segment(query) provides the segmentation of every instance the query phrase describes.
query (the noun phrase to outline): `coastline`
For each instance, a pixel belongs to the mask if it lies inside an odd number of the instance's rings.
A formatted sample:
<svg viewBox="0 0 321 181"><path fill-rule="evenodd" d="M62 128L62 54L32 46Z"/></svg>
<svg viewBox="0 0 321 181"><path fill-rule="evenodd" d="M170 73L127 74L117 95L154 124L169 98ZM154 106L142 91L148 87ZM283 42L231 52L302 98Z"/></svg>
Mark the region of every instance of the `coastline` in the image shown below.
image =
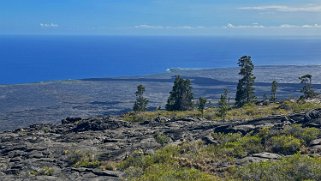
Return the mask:
<svg viewBox="0 0 321 181"><path fill-rule="evenodd" d="M11 86L29 85L38 84L47 84L61 82L61 83L66 82L73 82L87 80L103 79L110 80L124 79L151 78L158 77L158 76L162 78L164 77L169 78L167 77L172 76L178 74L183 74L183 76L187 75L190 73L194 74L200 72L200 73L208 71L212 72L219 71L228 71L232 70L235 71L239 69L239 68L235 66L233 67L225 67L215 68L211 67L207 68L189 68L179 67L167 68L165 71L161 72L142 75L122 76L118 76L96 77L85 77L77 79L52 80L47 80L31 82L20 83L16 83L0 84L0 87ZM276 71L281 68L281 69L302 68L302 69L311 68L315 69L316 68L321 68L321 64L315 64L297 65L293 64L285 65L279 64L281 65L261 65L255 66L254 72L256 73L260 73L259 71L266 69L275 69ZM197 75L201 77L205 77L208 75ZM318 72L309 72L313 74ZM321 84L321 79L319 83L317 84ZM321 72L320 74L320 80L321 78ZM259 80L264 82L266 82L263 80ZM288 82L283 82L286 83L290 83Z"/></svg>

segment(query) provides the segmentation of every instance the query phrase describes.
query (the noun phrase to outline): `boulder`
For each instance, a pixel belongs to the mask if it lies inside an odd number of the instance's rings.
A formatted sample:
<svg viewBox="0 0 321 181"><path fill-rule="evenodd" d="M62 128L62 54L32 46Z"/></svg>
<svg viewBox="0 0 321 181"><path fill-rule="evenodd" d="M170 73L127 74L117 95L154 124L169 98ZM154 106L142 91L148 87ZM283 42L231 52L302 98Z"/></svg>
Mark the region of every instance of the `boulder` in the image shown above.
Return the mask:
<svg viewBox="0 0 321 181"><path fill-rule="evenodd" d="M269 160L265 158L264 158L249 156L244 158L243 158L237 161L237 164L241 165L245 165L251 163L255 163L265 161Z"/></svg>
<svg viewBox="0 0 321 181"><path fill-rule="evenodd" d="M186 118L182 118L174 120L172 121L181 121L192 122L196 122L201 121L199 118L187 117Z"/></svg>
<svg viewBox="0 0 321 181"><path fill-rule="evenodd" d="M305 121L304 126L313 127L321 128L321 109L316 109L311 111L310 111L306 113L305 117Z"/></svg>
<svg viewBox="0 0 321 181"><path fill-rule="evenodd" d="M158 116L160 117L158 117L153 121L160 123L165 123L169 121L170 121L170 119L166 117Z"/></svg>
<svg viewBox="0 0 321 181"><path fill-rule="evenodd" d="M321 151L321 145L314 145L316 146L309 147L309 150L314 153L318 152L319 154Z"/></svg>
<svg viewBox="0 0 321 181"><path fill-rule="evenodd" d="M83 119L79 117L67 117L67 118L62 120L61 123L61 124L65 125L63 124L73 124L78 122Z"/></svg>
<svg viewBox="0 0 321 181"><path fill-rule="evenodd" d="M305 114L295 114L288 116L288 118L291 123L300 123L298 124L303 123L306 121Z"/></svg>
<svg viewBox="0 0 321 181"><path fill-rule="evenodd" d="M231 128L236 132L242 132L240 133L245 134L255 129L256 128L255 125L237 125L239 126L235 126Z"/></svg>
<svg viewBox="0 0 321 181"><path fill-rule="evenodd" d="M206 135L208 136L204 136L202 139L202 142L203 140L204 144L209 145L210 144L217 145L220 143L218 141L214 140L212 136L210 135Z"/></svg>
<svg viewBox="0 0 321 181"><path fill-rule="evenodd" d="M262 158L267 159L278 159L282 157L281 155L273 153L263 152L262 153L258 153L251 155L254 157Z"/></svg>
<svg viewBox="0 0 321 181"><path fill-rule="evenodd" d="M321 139L315 139L317 140L313 140L310 142L310 146L321 145Z"/></svg>
<svg viewBox="0 0 321 181"><path fill-rule="evenodd" d="M227 125L219 126L214 129L215 132L230 133L242 133L244 135L248 133L256 128L255 125L247 124L241 125L241 124L239 125Z"/></svg>
<svg viewBox="0 0 321 181"><path fill-rule="evenodd" d="M106 119L100 119L82 120L82 121L78 123L76 127L71 130L74 132L93 131L98 131L110 129L116 129L124 127L130 127L130 123L125 121L109 119L108 118Z"/></svg>

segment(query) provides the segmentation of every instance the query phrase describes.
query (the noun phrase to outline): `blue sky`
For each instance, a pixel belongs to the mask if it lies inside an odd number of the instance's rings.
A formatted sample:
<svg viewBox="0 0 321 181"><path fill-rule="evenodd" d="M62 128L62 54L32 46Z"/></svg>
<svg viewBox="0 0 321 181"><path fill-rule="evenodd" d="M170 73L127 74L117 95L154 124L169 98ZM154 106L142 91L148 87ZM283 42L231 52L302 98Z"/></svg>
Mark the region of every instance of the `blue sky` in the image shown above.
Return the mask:
<svg viewBox="0 0 321 181"><path fill-rule="evenodd" d="M123 0L0 0L0 34L49 34L58 35L63 34L70 35L193 35L234 36L278 35L297 36L321 36L321 0L277 0L255 0L233 0Z"/></svg>

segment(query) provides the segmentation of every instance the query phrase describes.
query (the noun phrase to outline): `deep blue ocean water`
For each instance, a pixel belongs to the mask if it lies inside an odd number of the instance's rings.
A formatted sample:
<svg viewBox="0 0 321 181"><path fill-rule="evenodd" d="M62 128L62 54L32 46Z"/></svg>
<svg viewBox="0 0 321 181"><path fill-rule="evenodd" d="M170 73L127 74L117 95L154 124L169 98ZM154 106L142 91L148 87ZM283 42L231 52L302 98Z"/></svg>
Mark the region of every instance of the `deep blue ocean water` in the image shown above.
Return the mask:
<svg viewBox="0 0 321 181"><path fill-rule="evenodd" d="M310 64L321 64L321 39L305 38L233 38L211 37L123 37L118 36L114 37L104 36L0 36L0 84L7 84L24 83L54 80L79 79L83 78L124 76L141 75L165 72L166 68L209 68L232 67L237 66L237 61L240 56L245 55L251 55L255 65L290 65L297 64L301 65Z"/></svg>

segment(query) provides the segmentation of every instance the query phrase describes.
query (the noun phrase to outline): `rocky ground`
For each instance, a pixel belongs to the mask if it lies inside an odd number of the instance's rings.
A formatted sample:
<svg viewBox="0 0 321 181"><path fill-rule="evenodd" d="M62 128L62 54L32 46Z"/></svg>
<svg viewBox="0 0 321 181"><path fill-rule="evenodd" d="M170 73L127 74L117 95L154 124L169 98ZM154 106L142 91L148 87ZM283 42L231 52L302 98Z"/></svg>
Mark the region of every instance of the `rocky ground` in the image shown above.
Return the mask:
<svg viewBox="0 0 321 181"><path fill-rule="evenodd" d="M275 116L248 121L224 122L215 122L198 118L170 119L163 117L159 117L154 120L137 123L132 123L123 121L118 117L96 117L83 119L79 118L69 118L62 120L61 124L57 125L49 124L36 124L29 127L0 133L0 180L53 180L57 181L62 180L122 180L124 177L124 173L117 171L106 170L83 163L79 163L75 164L75 160L82 156L76 153L88 153L88 157L94 157L101 162L114 161L119 161L124 159L134 152L139 151L148 154L152 154L157 149L163 147L155 138L155 134L163 134L170 138L171 144L179 144L185 141L201 140L206 144L218 144L218 141L213 139L210 135L214 132L218 132L231 133L240 132L244 134L266 126L271 126L277 129L282 129L285 125L297 123L301 124L306 127L312 127L321 128L321 108L304 113L287 116ZM264 160L277 159L283 156L273 153L268 153L264 152L250 155L237 161L240 165ZM321 139L311 141L307 149L307 154L320 154L321 146ZM228 167L228 164L219 167Z"/></svg>

